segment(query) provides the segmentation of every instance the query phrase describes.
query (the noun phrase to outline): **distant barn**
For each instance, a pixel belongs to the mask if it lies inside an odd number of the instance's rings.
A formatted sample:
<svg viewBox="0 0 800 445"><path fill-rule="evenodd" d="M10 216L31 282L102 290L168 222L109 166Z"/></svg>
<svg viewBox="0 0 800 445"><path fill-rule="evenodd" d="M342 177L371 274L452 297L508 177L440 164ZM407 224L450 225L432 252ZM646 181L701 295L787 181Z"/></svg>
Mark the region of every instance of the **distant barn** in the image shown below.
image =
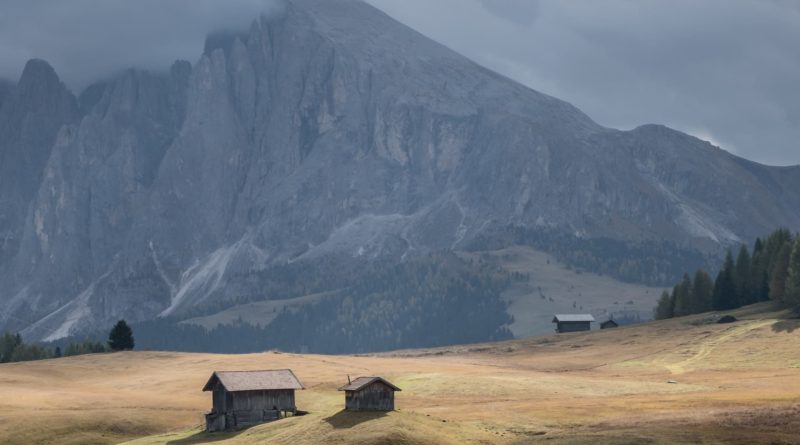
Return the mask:
<svg viewBox="0 0 800 445"><path fill-rule="evenodd" d="M600 328L603 329L617 328L619 325L617 322L612 319L610 319L600 324Z"/></svg>
<svg viewBox="0 0 800 445"><path fill-rule="evenodd" d="M352 411L394 411L394 393L402 390L381 377L359 377L338 389L345 392L345 409Z"/></svg>
<svg viewBox="0 0 800 445"><path fill-rule="evenodd" d="M552 323L556 323L556 332L561 333L584 331L591 331L591 323L595 321L594 317L589 314L558 314L554 316Z"/></svg>
<svg viewBox="0 0 800 445"><path fill-rule="evenodd" d="M246 371L236 371L214 372L202 390L213 392L213 406L211 411L206 414L206 430L212 432L248 426L271 420L276 420L291 413L295 414L297 410L295 402L295 390L304 388L292 371L286 370Z"/></svg>

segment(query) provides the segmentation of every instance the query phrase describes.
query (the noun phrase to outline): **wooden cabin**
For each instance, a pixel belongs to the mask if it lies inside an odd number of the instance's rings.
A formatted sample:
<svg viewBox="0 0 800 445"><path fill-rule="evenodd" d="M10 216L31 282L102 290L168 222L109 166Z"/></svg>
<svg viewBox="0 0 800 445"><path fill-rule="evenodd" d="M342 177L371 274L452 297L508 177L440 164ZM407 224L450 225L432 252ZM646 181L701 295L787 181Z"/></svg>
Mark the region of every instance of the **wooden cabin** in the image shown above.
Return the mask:
<svg viewBox="0 0 800 445"><path fill-rule="evenodd" d="M608 319L610 320L605 321L600 324L600 329L608 329L615 328L619 327L619 324L615 321L612 319Z"/></svg>
<svg viewBox="0 0 800 445"><path fill-rule="evenodd" d="M381 377L359 377L351 381L348 376L348 384L338 389L345 392L345 409L351 411L394 411L394 393L402 390Z"/></svg>
<svg viewBox="0 0 800 445"><path fill-rule="evenodd" d="M561 333L585 331L591 331L591 323L596 321L591 314L558 314L554 316L552 323L556 323L556 332Z"/></svg>
<svg viewBox="0 0 800 445"><path fill-rule="evenodd" d="M248 426L285 417L290 413L296 414L295 390L305 388L290 369L282 370L250 371L221 371L214 372L202 390L212 392L212 410L206 414L206 431L210 432L226 430Z"/></svg>

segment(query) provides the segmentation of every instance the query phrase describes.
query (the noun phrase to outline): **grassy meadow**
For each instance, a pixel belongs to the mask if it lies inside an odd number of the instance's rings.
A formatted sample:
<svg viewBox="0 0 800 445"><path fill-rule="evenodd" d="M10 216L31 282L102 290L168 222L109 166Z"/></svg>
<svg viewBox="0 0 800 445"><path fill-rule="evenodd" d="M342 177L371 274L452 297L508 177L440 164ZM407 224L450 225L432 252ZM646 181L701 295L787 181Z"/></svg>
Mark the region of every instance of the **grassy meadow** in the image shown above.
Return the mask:
<svg viewBox="0 0 800 445"><path fill-rule="evenodd" d="M741 321L724 325L711 323L702 315L603 331L539 337L496 343L358 356L327 356L270 352L244 355L226 355L155 352L125 352L0 365L0 443L9 444L231 444L474 444L685 443L800 444L800 321L762 304L732 311ZM297 392L298 407L309 414L229 433L202 433L203 413L210 408L210 395L200 390L213 370L251 370L292 368L308 389ZM336 390L349 376L382 375L401 387L395 413L343 413L343 395Z"/></svg>

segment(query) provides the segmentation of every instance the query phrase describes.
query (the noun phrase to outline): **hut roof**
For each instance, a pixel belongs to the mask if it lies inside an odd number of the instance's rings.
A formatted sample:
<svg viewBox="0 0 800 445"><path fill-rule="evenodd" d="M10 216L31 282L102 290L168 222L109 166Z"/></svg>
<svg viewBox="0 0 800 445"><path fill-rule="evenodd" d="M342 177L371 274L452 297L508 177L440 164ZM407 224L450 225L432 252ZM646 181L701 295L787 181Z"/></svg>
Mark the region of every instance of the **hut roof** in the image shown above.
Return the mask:
<svg viewBox="0 0 800 445"><path fill-rule="evenodd" d="M556 314L552 322L554 323L561 322L593 322L595 321L594 317L590 314Z"/></svg>
<svg viewBox="0 0 800 445"><path fill-rule="evenodd" d="M214 372L204 387L202 391L212 391L215 381L219 381L227 391L232 392L244 391L275 390L304 389L304 387L290 369L283 369L281 370L245 371L218 371Z"/></svg>
<svg viewBox="0 0 800 445"><path fill-rule="evenodd" d="M350 383L339 388L339 391L357 391L361 389L374 382L379 381L390 387L396 391L401 391L401 389L381 377L358 377L350 382Z"/></svg>

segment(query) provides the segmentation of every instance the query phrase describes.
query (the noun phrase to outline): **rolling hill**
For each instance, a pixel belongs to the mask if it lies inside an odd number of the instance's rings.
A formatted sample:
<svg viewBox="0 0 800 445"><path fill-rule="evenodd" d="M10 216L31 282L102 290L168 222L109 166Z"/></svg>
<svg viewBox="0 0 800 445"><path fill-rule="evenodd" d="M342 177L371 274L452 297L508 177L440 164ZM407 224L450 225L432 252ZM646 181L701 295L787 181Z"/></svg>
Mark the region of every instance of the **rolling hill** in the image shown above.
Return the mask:
<svg viewBox="0 0 800 445"><path fill-rule="evenodd" d="M296 443L301 444L491 444L674 443L797 444L800 425L800 322L763 304L733 311L740 321L730 324L714 324L707 314L616 329L493 343L353 356L327 356L270 352L242 355L191 354L160 352L129 352L0 365L0 442L9 443L109 444L130 441L130 445L215 443L220 444ZM199 432L203 413L210 405L210 396L200 390L213 370L240 370L291 367L308 389L298 392L298 406L309 414L230 433L209 435ZM383 415L342 413L343 395L335 390L347 375L384 375L403 389L397 398L398 411Z"/></svg>

